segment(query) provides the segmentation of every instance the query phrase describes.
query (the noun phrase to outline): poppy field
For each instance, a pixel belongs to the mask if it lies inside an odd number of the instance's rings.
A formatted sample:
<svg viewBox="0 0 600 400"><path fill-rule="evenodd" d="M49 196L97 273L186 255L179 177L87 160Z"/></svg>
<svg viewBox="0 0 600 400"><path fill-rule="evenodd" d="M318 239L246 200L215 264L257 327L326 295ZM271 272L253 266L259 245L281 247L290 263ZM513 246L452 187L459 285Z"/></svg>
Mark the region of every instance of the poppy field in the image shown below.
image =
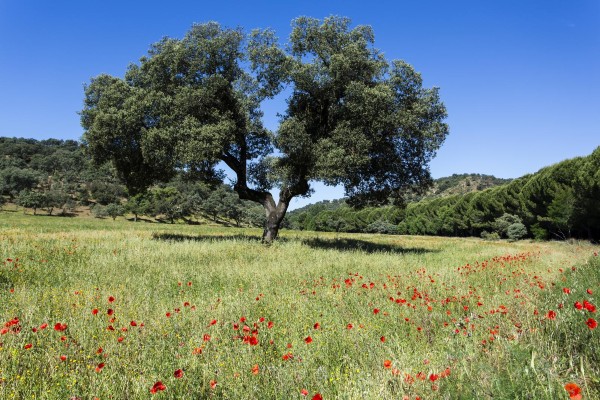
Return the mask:
<svg viewBox="0 0 600 400"><path fill-rule="evenodd" d="M260 230L37 216L26 216L13 212L0 212L0 398L5 399L512 399L600 399L600 346L597 309L600 292L600 247L584 242L483 241L479 239L302 232L282 232L281 240L268 247L260 243Z"/></svg>

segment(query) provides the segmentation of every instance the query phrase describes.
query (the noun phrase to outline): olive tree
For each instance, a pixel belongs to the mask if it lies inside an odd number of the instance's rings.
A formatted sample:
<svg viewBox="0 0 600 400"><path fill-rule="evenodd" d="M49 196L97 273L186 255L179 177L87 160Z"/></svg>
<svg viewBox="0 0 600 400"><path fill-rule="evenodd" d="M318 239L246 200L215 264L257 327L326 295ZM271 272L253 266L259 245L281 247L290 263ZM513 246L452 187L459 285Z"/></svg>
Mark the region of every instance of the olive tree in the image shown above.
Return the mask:
<svg viewBox="0 0 600 400"><path fill-rule="evenodd" d="M84 108L81 113L85 143L96 162L112 161L131 194L139 193L155 182L166 181L178 173L213 183L223 178L219 165L227 165L235 179L234 189L241 199L257 202L264 208L266 220L263 238L267 243L274 240L292 198L311 195L311 182L321 181L328 185L343 185L351 205L382 204L401 197L407 190L420 190L431 183L428 164L447 136L446 111L435 88L423 88L421 76L404 61L389 61L374 46L374 32L369 26L352 27L349 18L330 17L323 20L301 17L294 20L287 47L282 47L272 30L255 30L246 35L241 29L227 29L214 22L194 25L182 39L166 38L152 45L147 55L129 67L123 79L106 75L97 76L86 86ZM290 94L277 129L272 133L263 126L260 105L266 99L273 97L287 87ZM272 192L279 189L278 199Z"/></svg>

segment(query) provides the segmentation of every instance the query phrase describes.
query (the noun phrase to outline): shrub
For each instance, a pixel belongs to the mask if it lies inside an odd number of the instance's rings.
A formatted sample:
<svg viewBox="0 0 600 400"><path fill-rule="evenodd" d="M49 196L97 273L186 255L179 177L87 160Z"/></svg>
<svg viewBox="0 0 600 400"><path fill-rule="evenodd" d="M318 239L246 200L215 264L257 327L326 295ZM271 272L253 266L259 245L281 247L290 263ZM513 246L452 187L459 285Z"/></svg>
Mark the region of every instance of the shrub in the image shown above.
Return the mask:
<svg viewBox="0 0 600 400"><path fill-rule="evenodd" d="M518 240L526 236L527 234L527 230L524 224L520 223L513 223L508 227L507 231L507 235L510 240Z"/></svg>

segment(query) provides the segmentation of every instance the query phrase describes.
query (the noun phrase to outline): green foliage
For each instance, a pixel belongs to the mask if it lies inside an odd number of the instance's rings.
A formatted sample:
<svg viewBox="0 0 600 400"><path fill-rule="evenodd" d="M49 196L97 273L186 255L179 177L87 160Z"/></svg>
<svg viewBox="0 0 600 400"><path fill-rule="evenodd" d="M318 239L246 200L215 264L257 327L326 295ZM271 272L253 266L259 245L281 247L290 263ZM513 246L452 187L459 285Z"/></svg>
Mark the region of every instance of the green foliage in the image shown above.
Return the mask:
<svg viewBox="0 0 600 400"><path fill-rule="evenodd" d="M505 213L500 217L496 218L492 224L495 230L500 236L504 237L508 237L508 231L509 227L515 224L522 224L522 220L519 216Z"/></svg>
<svg viewBox="0 0 600 400"><path fill-rule="evenodd" d="M116 203L109 203L104 209L107 216L109 216L114 220L119 216L123 216L125 212L125 208L120 204Z"/></svg>
<svg viewBox="0 0 600 400"><path fill-rule="evenodd" d="M108 216L107 207L101 204L95 204L91 209L92 215L96 218L105 218Z"/></svg>
<svg viewBox="0 0 600 400"><path fill-rule="evenodd" d="M8 195L12 198L22 191L27 190L31 190L36 187L40 179L40 175L33 170L28 168L8 167L0 171L0 193Z"/></svg>
<svg viewBox="0 0 600 400"><path fill-rule="evenodd" d="M47 203L46 197L43 193L27 190L22 190L18 195L16 199L17 204L25 208L31 208L34 212L34 216L37 212L37 209L44 207Z"/></svg>
<svg viewBox="0 0 600 400"><path fill-rule="evenodd" d="M310 181L322 181L329 185L343 184L352 205L381 204L401 197L406 190L420 191L431 183L428 164L448 133L445 108L439 98L438 89L423 88L421 76L404 61L388 61L374 46L374 34L369 26L350 27L348 18L332 17L321 20L301 16L293 21L288 47L283 49L271 30L255 30L248 36L240 29L227 29L214 22L194 25L182 39L166 38L152 45L148 55L129 68L124 79L103 75L94 78L85 90L85 104L81 114L85 143L96 163L111 161L131 195L142 192L155 183L168 181L178 174L214 184L225 177L216 167L219 162L225 163L236 176L234 189L241 198L261 204L268 213L265 240L274 240L292 197L310 195ZM279 93L286 84L290 87L290 97L280 125L273 135L262 124L260 102ZM240 214L232 203L230 217L239 222ZM274 186L280 189L279 203L270 192ZM217 206L209 205L214 219L218 215Z"/></svg>
<svg viewBox="0 0 600 400"><path fill-rule="evenodd" d="M501 237L500 236L498 232L491 232L491 233L484 230L485 231L482 231L480 235L482 239L487 240L500 240Z"/></svg>
<svg viewBox="0 0 600 400"><path fill-rule="evenodd" d="M352 224L326 223L335 219L319 204L290 213L291 229L322 230L339 230L341 225L353 232L368 232L368 225L379 219L386 220L398 226L398 234L408 234L453 236L484 236L488 238L495 232L502 237L509 237L509 227L514 224L523 224L513 227L513 239L525 237L530 232L533 237L541 240L551 238L564 239L572 237L594 240L600 239L600 186L600 147L589 156L572 159L544 168L537 173L513 180L503 185L459 195L440 197L432 196L418 202L409 202L405 208L391 207L395 216L381 218L378 213L385 213L386 208L368 208L358 211L347 211L344 215L344 220Z"/></svg>

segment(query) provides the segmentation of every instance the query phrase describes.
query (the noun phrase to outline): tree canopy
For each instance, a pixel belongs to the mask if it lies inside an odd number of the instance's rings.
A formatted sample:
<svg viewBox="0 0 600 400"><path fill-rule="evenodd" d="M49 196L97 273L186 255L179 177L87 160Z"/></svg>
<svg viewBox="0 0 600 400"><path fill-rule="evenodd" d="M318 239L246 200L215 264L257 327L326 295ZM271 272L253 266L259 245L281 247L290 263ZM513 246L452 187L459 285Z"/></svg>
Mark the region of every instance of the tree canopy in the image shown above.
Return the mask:
<svg viewBox="0 0 600 400"><path fill-rule="evenodd" d="M112 161L122 180L132 195L142 192L153 183L168 180L178 173L209 182L218 182L225 177L219 166L224 164L231 169L235 178L234 189L241 199L256 201L264 207L267 219L264 238L268 241L274 240L292 197L311 195L311 182L321 181L329 185L343 185L350 204L357 206L386 203L400 198L405 191L422 189L431 183L428 164L448 133L445 108L436 89L423 88L421 76L406 62L387 60L374 46L374 32L369 26L351 27L348 18L330 17L323 20L301 17L294 20L288 46L283 48L272 30L254 30L247 35L240 29L223 28L216 22L193 25L183 39L165 38L152 45L147 55L128 68L124 79L103 75L96 77L86 86L84 108L81 113L85 143L96 162ZM263 125L260 104L280 93L285 87L290 93L277 130L271 133ZM280 188L277 203L270 191Z"/></svg>

